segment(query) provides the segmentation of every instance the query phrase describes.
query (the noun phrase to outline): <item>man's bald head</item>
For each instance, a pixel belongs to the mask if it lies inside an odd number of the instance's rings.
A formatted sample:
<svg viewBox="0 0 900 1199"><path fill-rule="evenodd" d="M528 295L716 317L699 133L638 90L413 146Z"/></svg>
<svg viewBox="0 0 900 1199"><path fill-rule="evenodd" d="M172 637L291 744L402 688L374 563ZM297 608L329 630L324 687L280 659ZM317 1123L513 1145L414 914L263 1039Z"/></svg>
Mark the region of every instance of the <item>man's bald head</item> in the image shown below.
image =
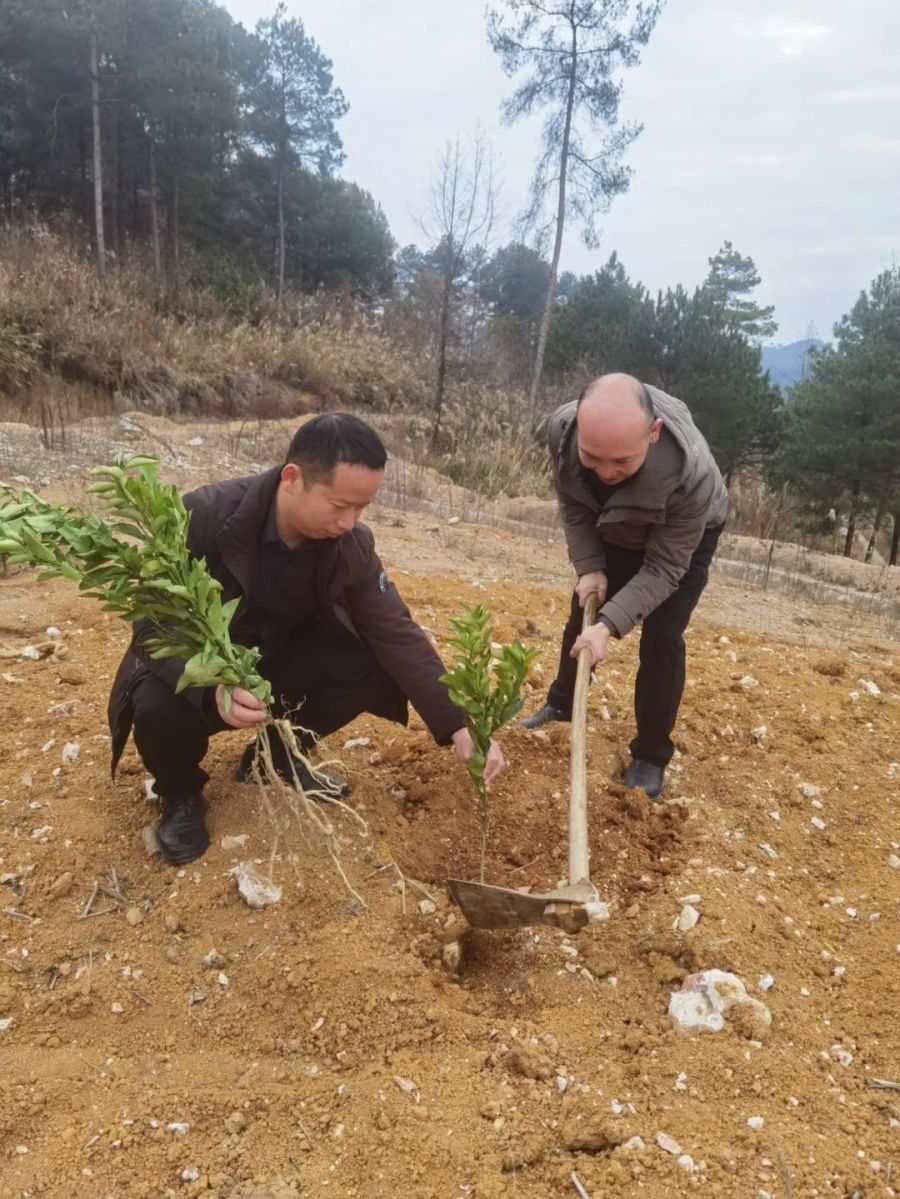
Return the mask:
<svg viewBox="0 0 900 1199"><path fill-rule="evenodd" d="M578 403L576 417L579 460L585 468L593 471L606 484L613 485L623 482L638 471L646 459L650 446L658 440L663 423L655 416L649 393L644 385L633 376L617 373L602 376L587 386Z"/></svg>

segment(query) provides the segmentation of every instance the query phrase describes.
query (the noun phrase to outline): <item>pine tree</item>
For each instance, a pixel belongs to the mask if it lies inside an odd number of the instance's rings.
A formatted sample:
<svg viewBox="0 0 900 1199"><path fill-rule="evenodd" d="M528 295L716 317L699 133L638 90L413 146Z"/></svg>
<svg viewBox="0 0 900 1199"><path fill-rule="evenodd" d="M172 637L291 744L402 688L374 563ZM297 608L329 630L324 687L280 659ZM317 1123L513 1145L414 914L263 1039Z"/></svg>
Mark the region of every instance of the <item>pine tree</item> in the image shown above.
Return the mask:
<svg viewBox="0 0 900 1199"><path fill-rule="evenodd" d="M718 253L708 260L710 269L704 284L705 289L722 308L730 321L748 337L754 339L763 339L773 336L779 325L773 320L774 306L761 307L750 295L761 283L753 258L741 256L730 241L725 241Z"/></svg>

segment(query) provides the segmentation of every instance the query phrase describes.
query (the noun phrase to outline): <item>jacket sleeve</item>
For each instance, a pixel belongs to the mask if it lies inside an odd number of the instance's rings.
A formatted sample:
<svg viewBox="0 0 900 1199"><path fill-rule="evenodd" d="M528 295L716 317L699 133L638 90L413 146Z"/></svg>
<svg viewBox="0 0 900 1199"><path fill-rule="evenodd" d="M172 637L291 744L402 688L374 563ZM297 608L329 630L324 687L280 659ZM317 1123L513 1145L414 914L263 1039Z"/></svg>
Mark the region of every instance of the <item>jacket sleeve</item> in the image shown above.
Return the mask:
<svg viewBox="0 0 900 1199"><path fill-rule="evenodd" d="M408 609L393 584L388 582L379 557L373 550L361 582L347 589L346 602L355 627L384 669L407 697L421 717L438 744L447 744L452 734L467 725L466 713L450 701L448 689L439 679L446 669L422 628L414 622Z"/></svg>
<svg viewBox="0 0 900 1199"><path fill-rule="evenodd" d="M600 612L615 624L619 636L623 636L673 594L689 567L692 556L704 534L709 519L709 503L700 485L692 494L671 505L664 523L653 527L646 543L642 567L615 596L604 604Z"/></svg>
<svg viewBox="0 0 900 1199"><path fill-rule="evenodd" d="M553 481L562 522L569 557L578 576L600 570L605 570L606 560L603 543L596 527L597 515L593 510L570 495L561 476L558 449L550 451Z"/></svg>
<svg viewBox="0 0 900 1199"><path fill-rule="evenodd" d="M147 668L154 675L174 691L186 665L186 660L180 656L154 660L146 648L145 641L159 635L159 630L148 619L135 622L132 636L131 651ZM204 557L207 551L207 525L206 514L202 505L197 503L193 494L184 498L189 514L187 537L187 548L192 557ZM181 694L200 710L208 711L213 703L214 687L187 687Z"/></svg>

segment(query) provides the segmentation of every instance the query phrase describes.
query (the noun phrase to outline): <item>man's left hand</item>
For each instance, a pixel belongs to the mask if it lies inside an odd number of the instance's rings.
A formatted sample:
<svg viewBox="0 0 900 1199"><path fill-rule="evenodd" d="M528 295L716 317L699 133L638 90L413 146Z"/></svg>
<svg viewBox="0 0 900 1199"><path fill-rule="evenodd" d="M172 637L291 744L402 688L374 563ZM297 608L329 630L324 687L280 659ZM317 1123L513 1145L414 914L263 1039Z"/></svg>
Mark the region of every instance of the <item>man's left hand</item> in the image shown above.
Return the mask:
<svg viewBox="0 0 900 1199"><path fill-rule="evenodd" d="M506 765L504 757L500 748L492 739L486 759L483 775L486 788L489 790L492 783L499 775ZM474 742L468 729L464 727L451 735L457 758L462 764L466 764L476 749Z"/></svg>
<svg viewBox="0 0 900 1199"><path fill-rule="evenodd" d="M577 659L582 649L587 648L591 650L591 665L594 666L605 661L607 657L608 645L611 633L609 628L603 622L588 627L576 640L571 651L571 656Z"/></svg>

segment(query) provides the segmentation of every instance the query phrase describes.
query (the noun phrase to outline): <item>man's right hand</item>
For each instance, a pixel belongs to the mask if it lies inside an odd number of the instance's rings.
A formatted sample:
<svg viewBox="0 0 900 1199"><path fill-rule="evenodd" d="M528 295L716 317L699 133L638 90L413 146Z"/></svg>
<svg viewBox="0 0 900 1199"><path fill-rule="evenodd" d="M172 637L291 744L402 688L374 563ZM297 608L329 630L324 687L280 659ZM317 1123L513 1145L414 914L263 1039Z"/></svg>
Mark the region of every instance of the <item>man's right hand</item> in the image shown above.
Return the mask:
<svg viewBox="0 0 900 1199"><path fill-rule="evenodd" d="M593 571L579 577L576 586L575 591L578 597L580 607L584 608L587 597L596 592L598 607L605 602L608 585L607 575L602 571Z"/></svg>
<svg viewBox="0 0 900 1199"><path fill-rule="evenodd" d="M230 711L226 711L224 705L224 684L216 686L215 695L216 706L221 719L230 726L241 729L250 728L267 719L268 711L265 704L246 690L237 686L233 687Z"/></svg>

